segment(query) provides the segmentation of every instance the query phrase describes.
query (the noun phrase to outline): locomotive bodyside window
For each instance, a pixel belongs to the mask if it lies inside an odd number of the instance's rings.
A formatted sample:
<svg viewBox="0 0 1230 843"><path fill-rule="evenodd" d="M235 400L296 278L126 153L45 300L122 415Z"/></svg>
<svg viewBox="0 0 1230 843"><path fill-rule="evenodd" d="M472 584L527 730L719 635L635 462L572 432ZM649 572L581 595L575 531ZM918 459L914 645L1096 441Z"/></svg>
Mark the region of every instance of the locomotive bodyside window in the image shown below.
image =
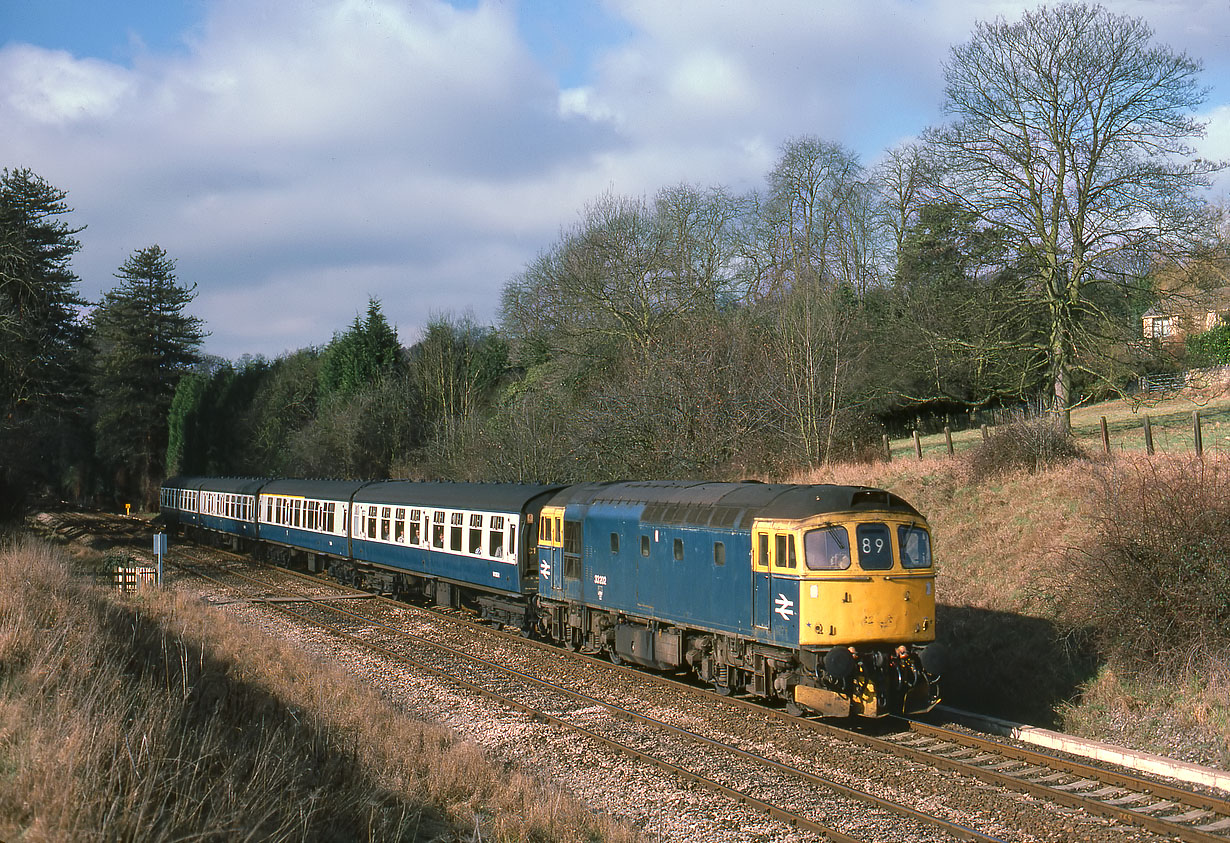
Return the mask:
<svg viewBox="0 0 1230 843"><path fill-rule="evenodd" d="M719 541L714 543L714 562L716 566L725 566L725 547L724 543Z"/></svg>
<svg viewBox="0 0 1230 843"><path fill-rule="evenodd" d="M683 561L684 557L684 544L682 538L675 538L673 541L673 553L675 561Z"/></svg>
<svg viewBox="0 0 1230 843"><path fill-rule="evenodd" d="M856 542L860 567L864 570L890 570L893 565L893 559L891 543L891 534L887 525L880 523L858 524L856 531Z"/></svg>
<svg viewBox="0 0 1230 843"><path fill-rule="evenodd" d="M850 567L851 557L848 533L844 527L829 527L807 531L804 537L804 556L806 565L809 570L844 570Z"/></svg>
<svg viewBox="0 0 1230 843"><path fill-rule="evenodd" d="M610 535L610 547L611 553L616 554L619 552L620 538L618 533L612 532Z"/></svg>
<svg viewBox="0 0 1230 843"><path fill-rule="evenodd" d="M642 557L650 557L650 541L648 535L640 535L640 549Z"/></svg>
<svg viewBox="0 0 1230 843"><path fill-rule="evenodd" d="M909 569L928 568L932 566L930 545L928 533L923 528L908 526L898 526L898 533L899 549L902 567Z"/></svg>

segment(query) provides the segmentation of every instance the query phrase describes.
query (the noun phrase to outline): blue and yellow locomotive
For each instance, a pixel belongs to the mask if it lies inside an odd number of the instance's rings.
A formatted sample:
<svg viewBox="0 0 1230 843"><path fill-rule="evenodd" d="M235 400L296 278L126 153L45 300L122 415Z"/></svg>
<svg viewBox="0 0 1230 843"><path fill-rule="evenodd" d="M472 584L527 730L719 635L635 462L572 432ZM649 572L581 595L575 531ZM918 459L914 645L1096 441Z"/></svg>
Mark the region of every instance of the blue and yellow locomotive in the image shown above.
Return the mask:
<svg viewBox="0 0 1230 843"><path fill-rule="evenodd" d="M688 670L723 691L745 690L760 697L783 699L790 707L841 716L926 711L938 701L937 681L922 665L921 648L934 640L935 594L929 535L924 517L902 499L883 490L846 486L731 483L631 482L570 487L557 493L542 510L539 528L540 581L538 591L541 623L552 639L660 670Z"/></svg>
<svg viewBox="0 0 1230 843"><path fill-rule="evenodd" d="M574 648L664 671L688 671L723 692L741 691L785 702L790 709L839 716L926 712L939 701L936 677L922 663L935 634L934 575L926 520L911 505L887 491L867 487L666 481L548 485L170 478L162 487L162 513L168 523L238 545L254 543L278 558L298 557L346 582L395 594L423 596L439 604L472 607L483 616Z"/></svg>

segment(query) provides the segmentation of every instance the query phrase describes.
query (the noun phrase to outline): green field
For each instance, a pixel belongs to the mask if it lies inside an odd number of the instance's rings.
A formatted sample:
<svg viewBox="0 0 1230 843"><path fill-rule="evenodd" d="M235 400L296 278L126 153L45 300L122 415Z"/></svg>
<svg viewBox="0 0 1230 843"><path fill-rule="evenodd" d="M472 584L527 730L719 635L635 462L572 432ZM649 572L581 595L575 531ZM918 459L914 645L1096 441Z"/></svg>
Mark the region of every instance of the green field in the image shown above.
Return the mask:
<svg viewBox="0 0 1230 843"><path fill-rule="evenodd" d="M1076 408L1072 413L1073 432L1080 444L1092 454L1103 452L1101 421L1105 417L1111 452L1145 453L1144 419L1148 415L1152 429L1155 451L1161 453L1193 453L1194 429L1193 413L1200 412L1203 450L1230 453L1230 395L1222 394L1212 398L1194 394L1136 402L1118 399ZM920 436L923 458L944 456L948 452L944 433ZM952 432L953 451L961 452L976 445L983 437L980 429ZM892 459L917 459L913 437L890 440Z"/></svg>

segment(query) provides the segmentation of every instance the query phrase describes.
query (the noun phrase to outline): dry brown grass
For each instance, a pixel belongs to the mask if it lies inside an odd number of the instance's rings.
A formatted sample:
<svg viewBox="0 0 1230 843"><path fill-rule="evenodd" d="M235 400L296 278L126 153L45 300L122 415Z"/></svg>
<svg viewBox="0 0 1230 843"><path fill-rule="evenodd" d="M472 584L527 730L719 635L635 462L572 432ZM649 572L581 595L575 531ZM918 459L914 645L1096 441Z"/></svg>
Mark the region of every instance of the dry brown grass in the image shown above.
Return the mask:
<svg viewBox="0 0 1230 843"><path fill-rule="evenodd" d="M632 832L518 773L504 768L442 729L410 720L337 668L316 663L186 599L156 593L121 601L75 580L59 551L29 540L0 546L0 820L0 839L36 841L95 840L633 840Z"/></svg>

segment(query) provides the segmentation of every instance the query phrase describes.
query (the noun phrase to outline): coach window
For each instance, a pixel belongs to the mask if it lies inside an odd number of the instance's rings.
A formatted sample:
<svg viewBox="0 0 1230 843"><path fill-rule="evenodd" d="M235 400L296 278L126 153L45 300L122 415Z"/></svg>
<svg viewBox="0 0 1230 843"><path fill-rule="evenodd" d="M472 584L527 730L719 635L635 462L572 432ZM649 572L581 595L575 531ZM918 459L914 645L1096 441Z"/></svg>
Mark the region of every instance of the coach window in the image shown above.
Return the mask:
<svg viewBox="0 0 1230 843"><path fill-rule="evenodd" d="M675 561L683 561L684 557L684 544L682 538L675 538L673 541L673 553Z"/></svg>
<svg viewBox="0 0 1230 843"><path fill-rule="evenodd" d="M612 532L610 535L610 547L611 553L616 554L619 552L620 540L619 534Z"/></svg>
<svg viewBox="0 0 1230 843"><path fill-rule="evenodd" d="M375 539L378 535L378 508L374 506L368 506L366 509L367 516L366 521L366 537L370 539Z"/></svg>
<svg viewBox="0 0 1230 843"><path fill-rule="evenodd" d="M488 556L495 558L502 558L504 554L504 516L491 516L488 543ZM549 525L551 519L546 519L543 523Z"/></svg>
<svg viewBox="0 0 1230 843"><path fill-rule="evenodd" d="M324 504L324 520L323 529L327 532L331 533L335 532L335 523L336 525L335 514L336 504L333 502L328 502Z"/></svg>
<svg viewBox="0 0 1230 843"><path fill-rule="evenodd" d="M511 521L508 526L508 555L511 557L516 557L517 553L517 525Z"/></svg>
<svg viewBox="0 0 1230 843"><path fill-rule="evenodd" d="M417 509L411 509L407 523L408 537L408 543L416 546L421 543L421 511Z"/></svg>
<svg viewBox="0 0 1230 843"><path fill-rule="evenodd" d="M391 534L391 507L382 507L381 514L380 537L383 541L389 541Z"/></svg>
<svg viewBox="0 0 1230 843"><path fill-rule="evenodd" d="M483 515L478 513L471 513L470 518L469 549L470 554L478 555L482 553L482 537Z"/></svg>
<svg viewBox="0 0 1230 843"><path fill-rule="evenodd" d="M459 512L455 512L451 514L450 531L450 549L459 552L462 550L463 538L463 515Z"/></svg>
<svg viewBox="0 0 1230 843"><path fill-rule="evenodd" d="M445 533L445 513L441 511L434 511L432 515L432 541L433 547L440 549L444 549Z"/></svg>
<svg viewBox="0 0 1230 843"><path fill-rule="evenodd" d="M714 562L716 566L725 566L725 547L723 542L714 542Z"/></svg>
<svg viewBox="0 0 1230 843"><path fill-rule="evenodd" d="M640 535L640 549L642 557L650 557L650 541L648 535Z"/></svg>

